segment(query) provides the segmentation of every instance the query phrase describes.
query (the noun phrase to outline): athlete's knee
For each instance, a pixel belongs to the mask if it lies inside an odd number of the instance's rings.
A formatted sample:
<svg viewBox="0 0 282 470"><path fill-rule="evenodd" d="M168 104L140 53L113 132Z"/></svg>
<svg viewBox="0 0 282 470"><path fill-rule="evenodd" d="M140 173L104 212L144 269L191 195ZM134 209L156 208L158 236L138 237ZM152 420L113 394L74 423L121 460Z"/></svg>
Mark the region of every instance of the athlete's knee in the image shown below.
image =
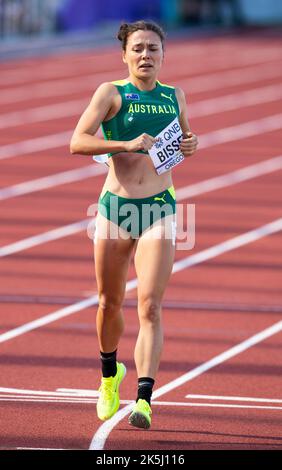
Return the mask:
<svg viewBox="0 0 282 470"><path fill-rule="evenodd" d="M99 295L99 309L104 313L110 314L114 314L119 312L122 306L123 298L121 295L117 295L101 293Z"/></svg>
<svg viewBox="0 0 282 470"><path fill-rule="evenodd" d="M145 321L150 323L152 324L156 324L160 322L161 305L160 301L152 296L147 296L149 297L141 297L138 302L139 317L141 321Z"/></svg>

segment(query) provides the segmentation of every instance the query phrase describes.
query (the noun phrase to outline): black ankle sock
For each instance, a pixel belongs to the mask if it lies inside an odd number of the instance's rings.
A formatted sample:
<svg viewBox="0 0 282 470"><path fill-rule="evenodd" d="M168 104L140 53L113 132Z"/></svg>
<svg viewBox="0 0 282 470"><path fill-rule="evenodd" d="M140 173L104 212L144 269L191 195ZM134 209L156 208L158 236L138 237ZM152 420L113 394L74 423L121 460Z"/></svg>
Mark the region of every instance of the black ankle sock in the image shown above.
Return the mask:
<svg viewBox="0 0 282 470"><path fill-rule="evenodd" d="M136 401L136 403L139 399L143 399L146 400L149 404L150 406L151 402L152 390L155 382L153 378L147 377L142 377L138 379L138 395Z"/></svg>
<svg viewBox="0 0 282 470"><path fill-rule="evenodd" d="M115 376L117 372L116 359L117 350L114 351L109 353L105 353L100 351L100 356L102 364L102 374L104 378L108 377Z"/></svg>

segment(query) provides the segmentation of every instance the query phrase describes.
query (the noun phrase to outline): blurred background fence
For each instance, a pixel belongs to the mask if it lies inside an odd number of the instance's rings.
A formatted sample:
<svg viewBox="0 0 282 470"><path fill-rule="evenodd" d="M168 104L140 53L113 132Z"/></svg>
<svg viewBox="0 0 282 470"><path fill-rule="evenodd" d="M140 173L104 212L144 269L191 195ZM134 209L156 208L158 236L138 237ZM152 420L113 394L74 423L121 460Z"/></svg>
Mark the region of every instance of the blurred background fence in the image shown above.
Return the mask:
<svg viewBox="0 0 282 470"><path fill-rule="evenodd" d="M253 25L276 24L282 23L282 0L276 0L130 0L109 0L105 3L101 0L0 0L0 30L1 40L7 40L29 36L41 36L66 32L89 31L110 26L122 20L131 21L141 18L149 18L158 21L167 27L176 28L180 26L209 25L225 26L234 25Z"/></svg>

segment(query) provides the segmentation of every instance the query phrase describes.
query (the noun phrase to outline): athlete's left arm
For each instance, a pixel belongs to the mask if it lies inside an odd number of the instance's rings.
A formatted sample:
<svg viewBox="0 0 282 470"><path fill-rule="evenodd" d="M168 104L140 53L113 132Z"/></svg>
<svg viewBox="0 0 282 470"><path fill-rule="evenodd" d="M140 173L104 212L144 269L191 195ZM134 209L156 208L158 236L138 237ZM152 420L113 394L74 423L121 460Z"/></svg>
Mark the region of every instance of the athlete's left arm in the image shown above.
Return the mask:
<svg viewBox="0 0 282 470"><path fill-rule="evenodd" d="M195 152L197 148L198 144L198 140L197 135L192 132L189 125L187 111L187 105L184 91L180 88L175 88L176 95L178 102L180 114L179 115L179 121L184 137L181 143L180 147L185 157L192 156Z"/></svg>

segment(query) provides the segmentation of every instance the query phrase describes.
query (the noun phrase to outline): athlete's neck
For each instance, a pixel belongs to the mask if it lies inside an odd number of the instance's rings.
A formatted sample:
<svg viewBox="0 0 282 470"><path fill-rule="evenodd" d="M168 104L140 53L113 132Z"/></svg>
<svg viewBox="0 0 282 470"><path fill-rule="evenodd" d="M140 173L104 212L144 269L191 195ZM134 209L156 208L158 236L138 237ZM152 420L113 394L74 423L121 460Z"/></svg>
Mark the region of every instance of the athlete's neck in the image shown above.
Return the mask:
<svg viewBox="0 0 282 470"><path fill-rule="evenodd" d="M151 91L156 88L156 77L148 79L149 80L142 80L135 77L129 76L128 79L129 82L141 91Z"/></svg>

